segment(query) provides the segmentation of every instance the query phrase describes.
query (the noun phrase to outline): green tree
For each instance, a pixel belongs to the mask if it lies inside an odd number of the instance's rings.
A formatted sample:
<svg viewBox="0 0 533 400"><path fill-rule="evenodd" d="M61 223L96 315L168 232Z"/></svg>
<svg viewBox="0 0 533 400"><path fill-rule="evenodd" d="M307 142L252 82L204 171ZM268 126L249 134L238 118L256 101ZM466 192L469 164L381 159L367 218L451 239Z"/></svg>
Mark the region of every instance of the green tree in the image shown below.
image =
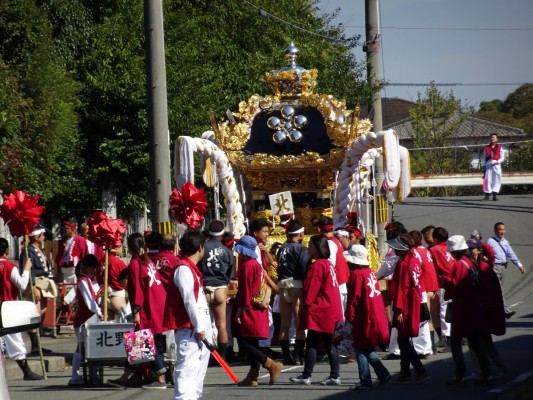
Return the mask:
<svg viewBox="0 0 533 400"><path fill-rule="evenodd" d="M337 39L331 42L282 23L272 17L262 18L256 9L244 2L236 0L187 0L176 2L164 2L164 13L170 142L180 135L198 136L209 127L208 110L212 109L221 116L229 109L235 110L240 102L256 93L267 94L268 90L263 80L264 72L284 66L283 49L293 40L302 52L299 62L302 66L319 69L318 91L346 99L349 106L366 102L374 89L362 81L365 64L356 61L352 51L358 40L342 41L342 27L329 27L333 16L317 16L316 0L281 0L275 3L264 0L254 2L259 6L301 28ZM122 0L98 2L43 0L57 42L56 53L64 66L82 85L80 93L80 127L86 142L84 160L90 172L87 185L94 193L112 186L117 190L120 216L127 218L148 200L149 185L146 89L143 14L143 2Z"/></svg>
<svg viewBox="0 0 533 400"><path fill-rule="evenodd" d="M75 204L81 199L84 187L80 178L83 162L80 157L82 142L78 133L76 108L78 104L77 93L79 86L68 75L53 55L54 45L47 18L32 0L9 1L0 3L0 92L0 147L0 170L0 187L7 192L17 189L39 194L51 209L59 207L63 199L68 198Z"/></svg>
<svg viewBox="0 0 533 400"><path fill-rule="evenodd" d="M444 95L434 86L430 86L423 97L419 92L416 106L409 110L412 125L413 145L413 150L411 154L411 165L413 174L442 174L467 170L470 157L465 157L462 151L452 148L446 148L449 142L454 136L459 125L468 117L469 113L461 105L460 100L456 99L452 93ZM428 188L422 191L427 195L442 195L446 196L454 194L457 189L448 187L432 189Z"/></svg>
<svg viewBox="0 0 533 400"><path fill-rule="evenodd" d="M117 191L120 216L127 218L147 203L149 187L146 87L144 36L144 12L142 0L102 0L95 2L80 0L4 0L0 6L0 187L5 191L20 189L39 194L47 203L47 209L63 212L79 209L85 213L99 207L101 190L112 188ZM331 26L334 15L318 15L317 0L281 0L275 3L259 0L253 3L288 22L284 23L267 13L264 19L250 3L235 0L186 0L177 2L164 1L164 11L170 140L184 134L196 136L210 128L207 110L212 109L221 117L227 109L236 110L239 103L254 94L268 94L263 72L284 67L283 49L293 40L301 50L300 65L320 70L317 92L328 93L347 100L348 108L367 101L375 90L364 82L365 64L356 60L353 51L357 44L358 37L344 40L342 26Z"/></svg>
<svg viewBox="0 0 533 400"><path fill-rule="evenodd" d="M498 100L494 100L480 103L480 108L476 115L481 118L487 119L496 122L511 125L515 127L520 128L533 137L533 84L524 84L508 95L504 101Z"/></svg>

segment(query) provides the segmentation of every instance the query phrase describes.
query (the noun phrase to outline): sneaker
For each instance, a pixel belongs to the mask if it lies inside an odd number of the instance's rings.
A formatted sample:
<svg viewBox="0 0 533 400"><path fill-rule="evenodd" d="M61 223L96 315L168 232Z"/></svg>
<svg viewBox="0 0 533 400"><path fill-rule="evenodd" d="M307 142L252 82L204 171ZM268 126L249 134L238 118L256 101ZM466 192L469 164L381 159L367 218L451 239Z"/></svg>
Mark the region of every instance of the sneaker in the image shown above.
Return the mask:
<svg viewBox="0 0 533 400"><path fill-rule="evenodd" d="M411 376L411 374L409 373L401 373L391 380L391 383L402 384L408 384L412 383Z"/></svg>
<svg viewBox="0 0 533 400"><path fill-rule="evenodd" d="M109 385L120 388L124 388L124 389L128 387L128 381L123 380L119 379L109 379L107 382Z"/></svg>
<svg viewBox="0 0 533 400"><path fill-rule="evenodd" d="M320 385L326 386L341 385L341 381L340 377L336 378L333 378L330 376L320 381L319 382Z"/></svg>
<svg viewBox="0 0 533 400"><path fill-rule="evenodd" d="M141 387L144 389L167 389L167 384L164 382L157 382L157 381L150 384L144 385Z"/></svg>
<svg viewBox="0 0 533 400"><path fill-rule="evenodd" d="M42 380L43 378L44 377L30 370L24 375L23 380L29 381L33 381Z"/></svg>
<svg viewBox="0 0 533 400"><path fill-rule="evenodd" d="M393 353L389 353L389 354L383 357L382 356L382 360L399 360L401 358L400 355L397 355Z"/></svg>
<svg viewBox="0 0 533 400"><path fill-rule="evenodd" d="M307 378L302 375L298 375L300 376L290 378L290 382L298 384L302 384L309 385L311 384L311 379L312 378L308 377Z"/></svg>
<svg viewBox="0 0 533 400"><path fill-rule="evenodd" d="M379 387L380 387L384 385L390 381L392 377L390 374L384 378L380 380L379 379L378 386Z"/></svg>
<svg viewBox="0 0 533 400"><path fill-rule="evenodd" d="M415 372L415 378L414 383L419 383L429 379L429 376L425 368L423 368Z"/></svg>
<svg viewBox="0 0 533 400"><path fill-rule="evenodd" d="M458 377L454 377L454 378L446 383L449 386L460 386L468 384L465 377L460 378Z"/></svg>

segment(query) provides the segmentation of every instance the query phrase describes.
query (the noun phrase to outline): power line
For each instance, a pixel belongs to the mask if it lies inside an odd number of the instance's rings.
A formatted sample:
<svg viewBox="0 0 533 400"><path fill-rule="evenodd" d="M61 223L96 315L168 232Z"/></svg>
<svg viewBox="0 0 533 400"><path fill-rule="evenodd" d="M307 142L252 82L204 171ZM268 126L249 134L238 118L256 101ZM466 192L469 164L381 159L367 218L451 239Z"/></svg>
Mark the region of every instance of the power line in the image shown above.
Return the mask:
<svg viewBox="0 0 533 400"><path fill-rule="evenodd" d="M380 29L403 30L431 30L454 31L533 31L533 28L524 27L514 28L480 28L458 27L453 28L451 27L409 27L381 26ZM358 28L365 29L365 26L351 25L345 25L341 24L342 27L347 28Z"/></svg>
<svg viewBox="0 0 533 400"><path fill-rule="evenodd" d="M443 146L434 147L416 148L410 148L406 150L411 151L426 150L459 149L463 149L468 150L471 148L482 148L486 146L486 144L470 144L468 145ZM504 142L499 142L497 143L503 146L504 145L511 145L518 144L529 143L533 142L533 140L522 140L524 141Z"/></svg>
<svg viewBox="0 0 533 400"><path fill-rule="evenodd" d="M437 83L433 82L425 83L392 83L386 82L383 86L394 86L398 87L411 86L417 87L438 86L519 86L532 83L530 82L525 82L519 83L521 82L509 83Z"/></svg>
<svg viewBox="0 0 533 400"><path fill-rule="evenodd" d="M336 42L346 42L355 41L355 38L337 38L317 33L306 29L293 23L284 20L270 13L258 6L246 0L243 0L243 3L257 10L260 16L265 18L270 17L283 24L300 31L325 40Z"/></svg>

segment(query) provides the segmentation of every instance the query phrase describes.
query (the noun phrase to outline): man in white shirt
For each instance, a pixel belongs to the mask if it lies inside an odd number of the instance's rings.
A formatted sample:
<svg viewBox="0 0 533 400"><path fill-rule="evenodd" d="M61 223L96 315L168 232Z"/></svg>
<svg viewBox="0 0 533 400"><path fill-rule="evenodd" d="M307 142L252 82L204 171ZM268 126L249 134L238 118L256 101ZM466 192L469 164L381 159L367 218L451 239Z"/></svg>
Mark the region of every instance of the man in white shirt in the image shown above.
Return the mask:
<svg viewBox="0 0 533 400"><path fill-rule="evenodd" d="M203 258L205 238L201 233L196 231L187 231L182 237L179 242L181 257L174 272L173 283L169 285L165 311L164 326L176 331L176 343L178 347L177 363L175 369L174 400L195 400L202 396L204 380L208 365L210 353L203 340L213 341L213 337L209 307L203 289L203 277L197 266Z"/></svg>

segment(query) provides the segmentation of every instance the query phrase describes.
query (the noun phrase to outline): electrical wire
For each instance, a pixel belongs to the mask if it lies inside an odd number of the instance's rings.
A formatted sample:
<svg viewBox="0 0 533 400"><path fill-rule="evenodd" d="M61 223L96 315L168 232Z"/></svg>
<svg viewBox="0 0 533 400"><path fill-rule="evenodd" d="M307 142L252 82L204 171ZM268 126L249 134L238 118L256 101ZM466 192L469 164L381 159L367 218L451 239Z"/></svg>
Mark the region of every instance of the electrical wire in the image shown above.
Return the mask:
<svg viewBox="0 0 533 400"><path fill-rule="evenodd" d="M347 42L356 41L356 38L337 38L317 33L306 29L293 23L284 20L268 12L262 8L246 0L243 0L243 3L257 10L260 16L265 17L270 17L283 24L300 31L320 38L326 40L336 42Z"/></svg>
<svg viewBox="0 0 533 400"><path fill-rule="evenodd" d="M380 29L403 30L432 30L455 31L533 31L533 28L524 27L516 28L478 28L458 27L454 28L450 27L409 27L381 26ZM365 26L351 25L341 25L345 28L358 28L365 29Z"/></svg>
<svg viewBox="0 0 533 400"><path fill-rule="evenodd" d="M470 148L486 147L486 144L480 144L478 145L468 145L446 146L438 147L416 148L411 148L407 149L408 151L429 150L446 149L450 149L459 148L467 150ZM505 142L499 142L497 143L503 146L504 145L509 145L533 142L533 140L523 140L525 141Z"/></svg>
<svg viewBox="0 0 533 400"><path fill-rule="evenodd" d="M519 83L521 82L509 83L437 83L433 82L425 83L395 83L385 82L384 85L387 86L399 86L397 87L406 86L419 86L423 87L432 86L519 86L527 84L531 84L531 82L527 82Z"/></svg>

